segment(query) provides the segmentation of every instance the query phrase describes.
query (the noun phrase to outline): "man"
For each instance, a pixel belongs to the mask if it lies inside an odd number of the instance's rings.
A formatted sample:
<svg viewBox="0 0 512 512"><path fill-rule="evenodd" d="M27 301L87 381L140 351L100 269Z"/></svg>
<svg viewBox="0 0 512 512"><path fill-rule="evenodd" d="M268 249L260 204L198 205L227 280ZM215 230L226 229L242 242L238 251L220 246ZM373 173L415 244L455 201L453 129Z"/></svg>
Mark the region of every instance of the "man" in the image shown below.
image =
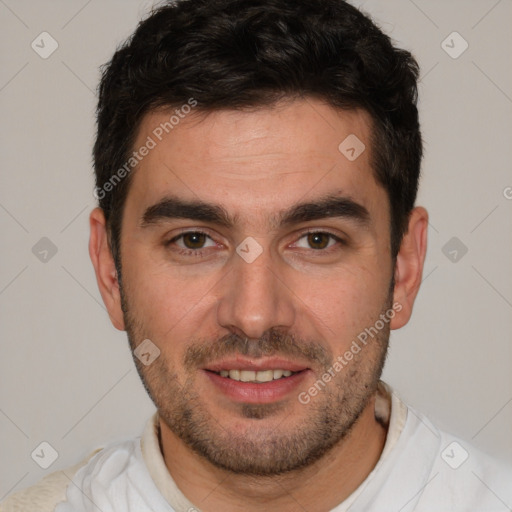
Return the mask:
<svg viewBox="0 0 512 512"><path fill-rule="evenodd" d="M98 131L94 151L98 206L90 215L90 253L101 293L114 327L127 331L137 369L157 409L141 438L108 446L68 471L52 474L35 487L8 499L1 510L112 511L380 511L506 511L512 506L512 470L435 427L424 416L407 407L381 378L390 331L408 323L421 280L426 247L427 211L415 205L422 149L416 105L418 67L410 53L394 48L387 37L363 14L340 0L182 0L157 9L116 53L102 75L98 111Z"/></svg>

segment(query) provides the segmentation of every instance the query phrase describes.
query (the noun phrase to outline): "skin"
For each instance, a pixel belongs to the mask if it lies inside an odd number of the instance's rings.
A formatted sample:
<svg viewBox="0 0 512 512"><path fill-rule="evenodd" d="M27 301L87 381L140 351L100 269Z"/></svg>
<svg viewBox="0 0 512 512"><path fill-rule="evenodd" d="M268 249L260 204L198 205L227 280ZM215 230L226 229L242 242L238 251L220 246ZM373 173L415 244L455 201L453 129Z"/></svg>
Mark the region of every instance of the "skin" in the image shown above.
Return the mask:
<svg viewBox="0 0 512 512"><path fill-rule="evenodd" d="M364 481L376 464L384 446L386 431L374 416L376 386L386 352L389 331L407 324L420 283L426 249L427 211L417 206L412 212L394 269L390 251L389 202L385 190L376 182L371 168L370 119L364 111L340 112L312 98L249 111L223 111L207 114L190 114L139 163L133 175L125 206L121 240L122 284L121 288L109 246L103 212L97 208L90 215L90 252L101 293L114 327L127 331L133 348L148 338L160 349L160 356L147 367L136 360L138 370L160 413L161 441L165 463L181 491L203 511L264 511L271 507L282 511L327 511L339 504ZM199 355L209 362L235 353L256 362L276 354L309 368L293 391L273 403L249 404L228 398L208 377ZM314 202L327 195L348 197L368 210L368 222L363 224L348 218L332 217L283 226L276 221L280 212L302 202ZM169 196L221 205L236 221L232 227L188 219L159 219L146 225L141 220L146 209ZM394 302L400 305L391 322L307 405L296 399L301 391L307 391L365 328L373 325ZM184 229L205 231L210 237L200 257L182 239L165 245ZM168 119L169 113L153 112L144 118L134 147L139 148L157 125ZM337 147L351 133L366 144L366 149L355 161L349 161ZM262 247L262 253L250 264L240 257L235 248L250 236ZM328 248L311 247L306 231L328 232L345 240L345 245L329 238Z"/></svg>

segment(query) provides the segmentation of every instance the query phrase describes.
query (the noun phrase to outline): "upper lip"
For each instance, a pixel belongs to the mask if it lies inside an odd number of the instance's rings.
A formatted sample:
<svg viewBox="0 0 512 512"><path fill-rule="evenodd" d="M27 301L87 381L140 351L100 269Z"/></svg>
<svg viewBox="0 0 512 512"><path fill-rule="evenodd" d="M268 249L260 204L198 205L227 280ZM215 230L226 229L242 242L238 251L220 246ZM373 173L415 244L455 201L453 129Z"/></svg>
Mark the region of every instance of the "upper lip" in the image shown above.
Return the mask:
<svg viewBox="0 0 512 512"><path fill-rule="evenodd" d="M218 372L222 370L244 370L253 371L274 370L278 369L296 372L308 369L308 366L303 363L291 361L281 358L267 358L249 359L241 357L234 357L210 363L202 369Z"/></svg>

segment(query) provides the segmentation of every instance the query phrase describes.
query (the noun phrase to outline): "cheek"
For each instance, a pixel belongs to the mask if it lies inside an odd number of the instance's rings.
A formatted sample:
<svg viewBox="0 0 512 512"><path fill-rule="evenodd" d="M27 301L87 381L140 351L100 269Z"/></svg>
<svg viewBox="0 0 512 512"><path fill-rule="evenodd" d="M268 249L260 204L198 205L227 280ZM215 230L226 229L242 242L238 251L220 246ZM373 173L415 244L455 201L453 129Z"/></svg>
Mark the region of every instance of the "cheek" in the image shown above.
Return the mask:
<svg viewBox="0 0 512 512"><path fill-rule="evenodd" d="M387 303L389 283L382 272L370 272L366 267L353 267L329 275L322 279L317 278L303 280L297 289L297 296L303 298L304 308L304 313L313 319L317 325L322 328L327 339L336 339L336 343L350 344L351 340L368 325L373 325Z"/></svg>
<svg viewBox="0 0 512 512"><path fill-rule="evenodd" d="M156 263L154 257L142 254L137 255L135 251L130 256L130 260L123 264L123 279L125 292L132 317L137 320L138 325L143 326L147 337L152 337L161 344L173 344L175 340L187 339L198 333L198 326L203 324L204 317L211 308L213 298L208 293L219 279L214 276L203 276L199 278L193 278L185 272L175 268L171 269L166 263Z"/></svg>

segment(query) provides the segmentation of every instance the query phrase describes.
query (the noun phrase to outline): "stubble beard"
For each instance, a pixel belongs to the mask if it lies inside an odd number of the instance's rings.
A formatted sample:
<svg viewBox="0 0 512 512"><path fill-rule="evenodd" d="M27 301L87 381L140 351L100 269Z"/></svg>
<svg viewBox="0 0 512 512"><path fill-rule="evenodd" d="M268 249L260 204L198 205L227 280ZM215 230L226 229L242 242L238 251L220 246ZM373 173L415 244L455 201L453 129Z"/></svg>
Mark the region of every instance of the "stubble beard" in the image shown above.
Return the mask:
<svg viewBox="0 0 512 512"><path fill-rule="evenodd" d="M252 476L270 477L306 468L321 458L348 435L376 392L386 357L390 330L388 324L318 393L308 404L300 405L301 421L291 420L286 411L287 403L261 404L242 404L236 409L237 419L252 422L243 434L233 432L226 423L209 412L206 403L194 389L196 371L191 370L200 357L206 359L221 355L251 351L251 356L297 354L308 355L317 366L320 359L325 371L332 367L335 357L328 355L321 344L305 342L271 330L260 340L251 341L249 345L247 341L232 334L214 343L204 342L189 345L183 366L190 368L186 381L181 385L172 363L161 355L147 367L134 356L134 361L144 386L158 410L159 416L176 436L191 449L215 466L230 472ZM125 325L132 352L142 340L149 337L141 319L136 319L121 288ZM388 298L383 313L390 308L392 300ZM280 414L283 420L276 425L275 416ZM272 425L265 424L266 417ZM319 379L323 372L315 376ZM293 406L297 409L298 400Z"/></svg>

